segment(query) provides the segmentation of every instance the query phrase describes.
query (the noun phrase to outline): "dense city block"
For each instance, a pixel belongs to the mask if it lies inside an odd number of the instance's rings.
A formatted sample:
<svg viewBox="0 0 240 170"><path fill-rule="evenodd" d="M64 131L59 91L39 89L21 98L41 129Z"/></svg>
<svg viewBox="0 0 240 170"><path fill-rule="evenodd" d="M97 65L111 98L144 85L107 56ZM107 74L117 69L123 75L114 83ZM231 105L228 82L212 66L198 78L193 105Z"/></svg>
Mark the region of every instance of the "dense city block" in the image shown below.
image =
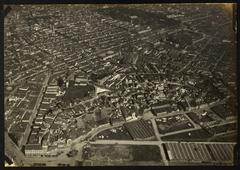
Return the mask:
<svg viewBox="0 0 240 170"><path fill-rule="evenodd" d="M16 166L94 166L127 165L159 165L163 166L180 165L233 165L235 160L235 150L237 134L236 64L236 34L233 29L233 12L230 4L194 4L116 5L68 5L13 5L4 20L4 98L5 120L4 124L5 138L5 156L7 160Z"/></svg>

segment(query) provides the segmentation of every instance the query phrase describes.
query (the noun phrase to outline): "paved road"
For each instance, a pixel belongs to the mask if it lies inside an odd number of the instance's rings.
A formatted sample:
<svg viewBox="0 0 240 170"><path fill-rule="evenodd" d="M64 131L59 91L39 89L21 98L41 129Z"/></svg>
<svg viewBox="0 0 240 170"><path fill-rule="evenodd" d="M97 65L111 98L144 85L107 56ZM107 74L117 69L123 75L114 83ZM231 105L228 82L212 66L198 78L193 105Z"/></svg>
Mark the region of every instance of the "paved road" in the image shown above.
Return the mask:
<svg viewBox="0 0 240 170"><path fill-rule="evenodd" d="M158 130L158 129L155 119L152 118L151 121L154 131L155 135L157 139L157 140L161 141L160 134Z"/></svg>
<svg viewBox="0 0 240 170"><path fill-rule="evenodd" d="M183 23L190 22L191 22L204 19L212 16L213 15L206 15L208 16L203 16L196 18L191 19L183 21L182 20Z"/></svg>
<svg viewBox="0 0 240 170"><path fill-rule="evenodd" d="M184 115L185 115L190 122L195 128L199 128L201 126L197 124L185 113Z"/></svg>
<svg viewBox="0 0 240 170"><path fill-rule="evenodd" d="M144 141L122 140L96 140L98 141L90 142L90 144L105 145L158 145L160 148L160 152L162 156L164 165L169 165L169 163L167 159L166 160L166 155L164 151L163 150L162 144L171 144L169 143L176 144L182 143L193 144L225 144L231 144L235 145L237 143L235 142L187 142L169 141L163 141L165 142L159 141ZM162 147L162 152L161 150Z"/></svg>
<svg viewBox="0 0 240 170"><path fill-rule="evenodd" d="M184 67L177 71L177 73L181 72L187 68L191 63L197 59L200 54L201 56L202 51L206 48L207 48L210 43L211 43L214 38L216 38L216 36L218 32L214 32L216 33L214 35L210 35L210 37L203 47L198 53L197 51L197 55L184 66ZM226 22L222 24L217 26L217 28L219 28L224 25L228 24L230 22ZM203 18L205 18L204 16ZM195 18L194 20L196 20ZM192 45L194 45L193 43Z"/></svg>
<svg viewBox="0 0 240 170"><path fill-rule="evenodd" d="M33 114L31 115L30 122L29 121L30 126L31 126L33 122L36 117L38 108L40 107L41 101L43 97L45 89L47 86L50 76L50 74L47 74L47 75L43 83L43 85L41 89L36 102L33 110L32 111ZM27 140L31 132L32 131L27 131L27 132L24 136L24 138L22 143L24 146L27 142Z"/></svg>
<svg viewBox="0 0 240 170"><path fill-rule="evenodd" d="M236 142L188 142L180 141L182 142L176 141L142 141L126 140L98 140L89 142L91 144L104 144L102 145L109 144L115 144L132 145L158 145L162 143L187 143L204 144L236 144Z"/></svg>
<svg viewBox="0 0 240 170"><path fill-rule="evenodd" d="M164 149L162 143L162 142L159 131L158 130L158 129L155 119L151 119L151 120L153 127L155 135L160 143L158 145L160 150L161 156L163 160L163 162L167 167L169 165L167 159L166 154L165 156Z"/></svg>
<svg viewBox="0 0 240 170"><path fill-rule="evenodd" d="M78 143L79 142L83 141L87 138L89 138L90 141L93 137L94 138L95 135L102 131L116 127L122 126L125 122L126 121L124 121L117 123L113 124L113 126L112 126L109 124L105 124L93 129L85 135L78 138L72 141L72 145L74 145Z"/></svg>
<svg viewBox="0 0 240 170"><path fill-rule="evenodd" d="M26 162L25 157L21 150L19 150L19 149L9 137L6 131L5 134L5 151L7 155L15 161L18 166L27 165L30 163ZM43 93L44 90L47 85L50 76L49 74L46 78L42 87L36 103L34 109L30 111L33 111L33 115L32 116L33 118L36 117L38 107L39 107ZM22 143L23 145L26 144L28 136L29 136L31 131L27 131L27 134L24 135L24 138ZM30 125L32 124L33 120L34 119L29 119L31 120Z"/></svg>
<svg viewBox="0 0 240 170"><path fill-rule="evenodd" d="M173 135L186 132L192 132L190 131L201 129L200 127L192 127L194 128L185 129L172 132L171 132L164 134L160 135L163 137L166 136Z"/></svg>
<svg viewBox="0 0 240 170"><path fill-rule="evenodd" d="M5 153L9 158L13 160L17 167L18 166L28 165L28 162L26 162L24 154L22 153L16 145L11 139L7 133L8 132L4 132L4 143L5 141L4 145Z"/></svg>
<svg viewBox="0 0 240 170"><path fill-rule="evenodd" d="M66 148L63 154L56 158L48 159L50 158L39 158L34 161L39 162L45 163L43 162L47 159L49 164L54 164L54 162L64 160L69 160L69 162L73 163L72 160L77 160L80 161L82 160L81 156L82 152L82 147L87 143L86 138L92 139L95 135L104 130L109 129L123 125L124 121L118 123L111 126L108 124L106 124L94 129L87 134L73 141L71 145ZM91 141L88 143L93 144L106 144L106 145L111 144L115 144L136 145L158 145L160 149L160 152L162 156L164 164L168 166L168 160L167 162L166 156L163 150L162 144L165 143L180 143L177 141L162 141L161 138L163 135L159 134L156 123L154 120L157 117L151 117L147 119L149 119L152 121L154 132L158 140L156 141L144 141L124 140L101 140ZM66 157L66 155L71 149L76 149L79 151L78 155L71 160ZM172 133L168 133L167 135L176 134L185 131L190 131L195 129L197 128L194 128L185 130L179 131L177 131ZM191 142L196 143L213 144L217 142ZM236 144L233 142L218 142L216 143L223 144L227 144L231 143L232 144ZM179 114L179 112L174 112L176 113L171 113L174 114ZM183 114L187 113L187 111L182 113ZM188 142L180 142L183 143L190 143ZM68 162L66 161L61 161L66 163ZM27 160L29 159L31 158L27 158ZM200 108L203 109L205 108ZM200 109L195 109L198 110Z"/></svg>
<svg viewBox="0 0 240 170"><path fill-rule="evenodd" d="M214 71L219 63L225 55L225 52L223 53L222 54L217 60L213 67L213 71Z"/></svg>
<svg viewBox="0 0 240 170"><path fill-rule="evenodd" d="M126 140L98 140L89 142L91 144L114 144L112 145L116 144L129 145L158 145L158 144L162 142L160 141L142 141Z"/></svg>

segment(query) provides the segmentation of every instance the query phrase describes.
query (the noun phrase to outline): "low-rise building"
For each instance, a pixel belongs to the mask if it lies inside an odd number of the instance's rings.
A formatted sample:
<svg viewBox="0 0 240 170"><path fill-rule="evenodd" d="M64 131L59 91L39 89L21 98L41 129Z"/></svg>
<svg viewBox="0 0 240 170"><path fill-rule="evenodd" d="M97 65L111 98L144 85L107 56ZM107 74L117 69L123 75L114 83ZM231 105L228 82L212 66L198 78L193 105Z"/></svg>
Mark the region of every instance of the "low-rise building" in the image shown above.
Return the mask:
<svg viewBox="0 0 240 170"><path fill-rule="evenodd" d="M28 157L37 156L35 157L40 157L44 155L44 151L41 145L39 144L27 144L25 147L25 155Z"/></svg>
<svg viewBox="0 0 240 170"><path fill-rule="evenodd" d="M88 78L84 76L77 76L75 79L75 84L73 85L78 86L86 86L88 83Z"/></svg>

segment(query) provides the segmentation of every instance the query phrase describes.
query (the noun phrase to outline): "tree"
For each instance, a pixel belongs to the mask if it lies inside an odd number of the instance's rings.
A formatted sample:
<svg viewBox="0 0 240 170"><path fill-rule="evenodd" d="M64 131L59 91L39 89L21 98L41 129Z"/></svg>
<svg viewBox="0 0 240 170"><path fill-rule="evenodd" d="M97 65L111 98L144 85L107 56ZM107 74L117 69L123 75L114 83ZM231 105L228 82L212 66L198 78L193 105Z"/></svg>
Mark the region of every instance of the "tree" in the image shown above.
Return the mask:
<svg viewBox="0 0 240 170"><path fill-rule="evenodd" d="M110 125L113 126L113 122L111 117L110 116L109 121Z"/></svg>
<svg viewBox="0 0 240 170"><path fill-rule="evenodd" d="M64 83L63 79L61 78L63 77L59 77L57 80L57 85L60 87L62 87Z"/></svg>
<svg viewBox="0 0 240 170"><path fill-rule="evenodd" d="M120 107L121 113L125 121L126 121L126 113L127 115L126 111L127 112L125 107L122 106Z"/></svg>

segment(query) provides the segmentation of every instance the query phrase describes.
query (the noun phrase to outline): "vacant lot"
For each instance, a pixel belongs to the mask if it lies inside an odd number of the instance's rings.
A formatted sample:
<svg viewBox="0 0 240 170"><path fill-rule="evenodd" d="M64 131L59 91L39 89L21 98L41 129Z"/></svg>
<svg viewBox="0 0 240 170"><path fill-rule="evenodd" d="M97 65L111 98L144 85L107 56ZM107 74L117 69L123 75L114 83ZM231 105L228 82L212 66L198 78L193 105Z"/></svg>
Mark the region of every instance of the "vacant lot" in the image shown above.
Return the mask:
<svg viewBox="0 0 240 170"><path fill-rule="evenodd" d="M118 164L129 165L136 164L136 165L144 161L145 162L154 162L158 164L162 164L162 158L160 152L159 147L154 145L90 145L90 147L86 148L83 149L83 158L87 161L98 162L99 165L110 165L112 161L113 162L118 162Z"/></svg>
<svg viewBox="0 0 240 170"><path fill-rule="evenodd" d="M193 126L189 121L184 115L177 115L173 116L170 116L161 118L157 118L156 121L158 127L159 133L163 134L175 131L191 128L193 128Z"/></svg>
<svg viewBox="0 0 240 170"><path fill-rule="evenodd" d="M106 140L132 140L132 138L127 131L123 126L119 126L121 127L118 127L110 129L105 130L97 134L94 138L94 139L101 140L101 139Z"/></svg>

